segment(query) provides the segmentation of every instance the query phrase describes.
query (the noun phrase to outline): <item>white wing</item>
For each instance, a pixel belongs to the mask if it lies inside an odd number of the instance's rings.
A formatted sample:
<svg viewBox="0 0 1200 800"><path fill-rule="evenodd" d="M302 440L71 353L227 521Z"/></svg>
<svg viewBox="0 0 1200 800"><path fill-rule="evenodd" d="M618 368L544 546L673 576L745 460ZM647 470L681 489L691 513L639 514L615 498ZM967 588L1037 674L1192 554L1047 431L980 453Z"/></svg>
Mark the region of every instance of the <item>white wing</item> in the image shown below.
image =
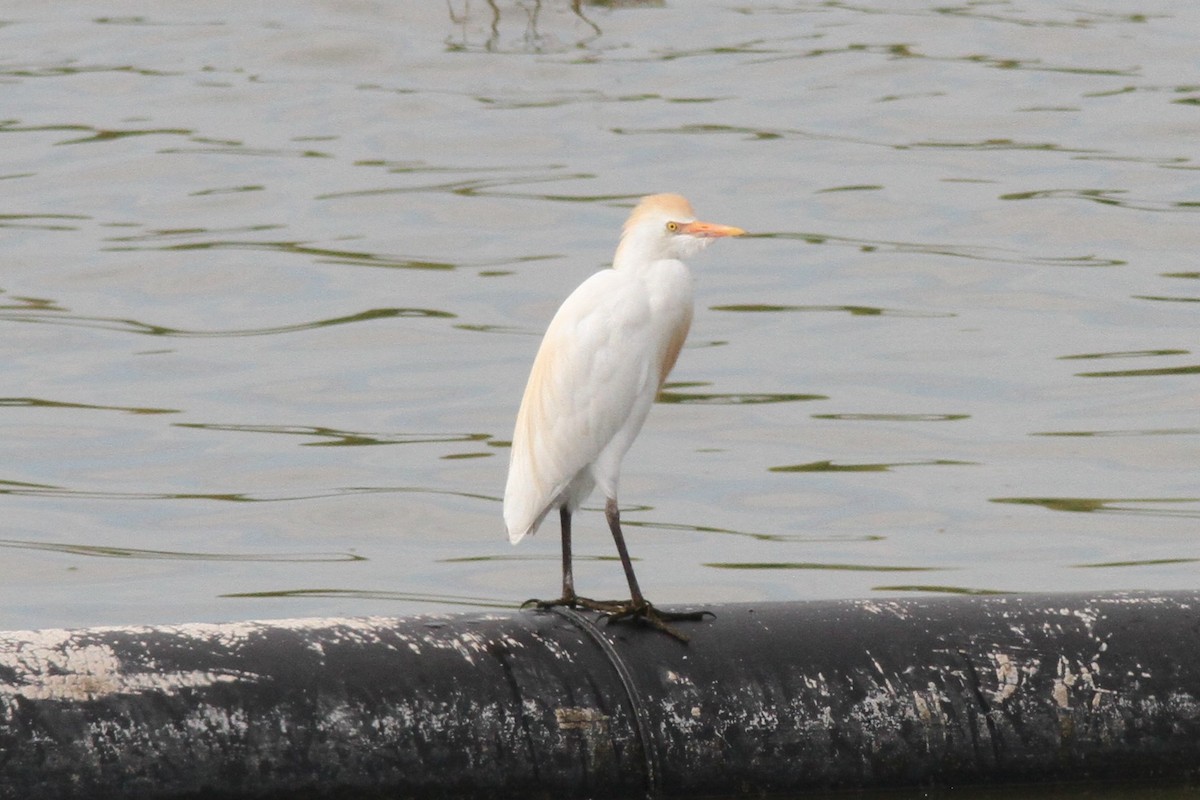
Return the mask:
<svg viewBox="0 0 1200 800"><path fill-rule="evenodd" d="M663 319L641 280L611 268L594 274L570 295L552 319L534 362L514 430L503 512L510 539L514 543L533 531L568 488L590 490L592 475L580 474L604 454L606 465L597 478L615 483L617 465L642 424L663 378L664 359L673 363L690 320L690 296L679 336L680 319Z"/></svg>

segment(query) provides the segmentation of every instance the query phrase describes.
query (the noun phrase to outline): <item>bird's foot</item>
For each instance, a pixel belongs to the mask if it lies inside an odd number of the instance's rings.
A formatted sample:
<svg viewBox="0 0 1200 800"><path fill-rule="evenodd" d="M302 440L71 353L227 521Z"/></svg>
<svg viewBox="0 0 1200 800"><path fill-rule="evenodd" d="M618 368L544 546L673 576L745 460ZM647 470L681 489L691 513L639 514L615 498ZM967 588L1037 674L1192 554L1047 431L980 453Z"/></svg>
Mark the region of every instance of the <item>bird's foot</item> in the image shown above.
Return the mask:
<svg viewBox="0 0 1200 800"><path fill-rule="evenodd" d="M598 601L574 595L566 595L554 600L544 600L532 598L521 604L520 609L533 608L540 610L549 610L556 607L583 608L611 613L607 608L619 606L619 601Z"/></svg>
<svg viewBox="0 0 1200 800"><path fill-rule="evenodd" d="M646 624L683 642L689 642L689 637L667 623L679 621L701 621L707 616L715 617L714 613L706 610L682 612L674 612L661 610L644 600L637 602L630 600L598 600L577 596L565 596L554 600L547 601L534 598L524 602L520 608L536 608L540 610L549 610L556 607L583 608L605 615L606 621L615 622L630 620Z"/></svg>
<svg viewBox="0 0 1200 800"><path fill-rule="evenodd" d="M660 610L644 599L639 602L631 601L604 601L588 607L607 615L608 621L613 622L632 620L644 623L683 642L689 642L689 637L667 623L682 621L701 621L706 616L716 616L711 612L706 610L683 612L673 612Z"/></svg>

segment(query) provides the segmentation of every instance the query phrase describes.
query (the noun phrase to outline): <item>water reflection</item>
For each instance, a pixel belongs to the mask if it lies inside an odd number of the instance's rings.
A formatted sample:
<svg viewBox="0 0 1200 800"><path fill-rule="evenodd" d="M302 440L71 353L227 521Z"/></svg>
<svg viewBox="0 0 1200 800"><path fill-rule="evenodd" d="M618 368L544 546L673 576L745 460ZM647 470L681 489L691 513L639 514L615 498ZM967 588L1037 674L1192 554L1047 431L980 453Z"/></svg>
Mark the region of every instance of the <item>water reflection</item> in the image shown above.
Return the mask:
<svg viewBox="0 0 1200 800"><path fill-rule="evenodd" d="M370 494L415 494L453 497L494 503L500 501L497 497L484 494L415 486L383 486L334 488L322 491L304 493L252 494L244 492L213 493L195 492L108 491L72 488L52 485L12 480L0 480L0 495L65 498L86 500L155 501L163 500L180 501L213 501L233 503L268 503L306 501Z"/></svg>
<svg viewBox="0 0 1200 800"><path fill-rule="evenodd" d="M111 546L87 545L72 543L53 543L11 539L0 539L0 548L6 548L52 552L93 557L151 560L216 561L298 563L312 563L366 561L365 557L351 553L288 553L284 552L254 553L187 552Z"/></svg>
<svg viewBox="0 0 1200 800"><path fill-rule="evenodd" d="M1180 349L1152 349L1150 350L1136 350L1088 353L1059 356L1059 360L1073 360L1121 358L1154 357L1158 356L1187 355L1192 351Z"/></svg>
<svg viewBox="0 0 1200 800"><path fill-rule="evenodd" d="M413 308L375 308L353 314L279 326L209 330L183 329L129 319L101 317L71 314L60 308L6 308L0 308L0 321L4 321L99 329L162 337L201 338L246 337L285 334L324 328L340 325L393 318L455 318L453 313L433 309Z"/></svg>
<svg viewBox="0 0 1200 800"><path fill-rule="evenodd" d="M57 409L115 411L139 415L169 414L182 413L179 409L105 405L57 401L40 398L18 397L20 398L0 398L0 407L52 408Z"/></svg>
<svg viewBox="0 0 1200 800"><path fill-rule="evenodd" d="M90 217L78 215L62 214L0 214L0 228L51 231L73 231L78 230L78 226L65 224L61 221L88 221ZM29 175L10 175L4 177L29 177Z"/></svg>
<svg viewBox="0 0 1200 800"><path fill-rule="evenodd" d="M944 571L948 568L938 567L881 565L871 565L840 563L798 562L709 562L703 566L721 569L752 570L818 570L864 572L921 572Z"/></svg>
<svg viewBox="0 0 1200 800"><path fill-rule="evenodd" d="M1200 373L1200 365L1187 365L1178 367L1171 367L1087 372L1075 373L1077 377L1141 377L1195 375Z"/></svg>
<svg viewBox="0 0 1200 800"><path fill-rule="evenodd" d="M884 536L877 534L849 533L845 534L832 534L826 531L819 534L792 534L768 533L744 531L713 526L682 523L669 523L631 520L622 518L622 526L628 528L640 528L653 530L674 531L741 537L762 542L814 543L853 542L873 542L885 540ZM631 510L651 510L650 507L642 506L635 509L622 508L623 515ZM602 508L590 509L602 513Z"/></svg>
<svg viewBox="0 0 1200 800"><path fill-rule="evenodd" d="M847 464L835 463L829 460L793 465L769 467L769 472L888 472L897 467L940 465L958 466L963 465L977 465L977 462L942 459L886 463L869 463Z"/></svg>
<svg viewBox="0 0 1200 800"><path fill-rule="evenodd" d="M1055 267L1111 267L1125 265L1124 260L1100 258L1093 255L1079 256L1047 256L1043 254L991 247L955 244L891 241L808 233L777 232L755 234L757 238L799 240L811 244L843 246L854 247L863 252L901 254L916 254L944 256L982 262L1025 265L1032 264Z"/></svg>
<svg viewBox="0 0 1200 800"><path fill-rule="evenodd" d="M1035 436L1058 437L1126 437L1200 435L1200 427L1194 428L1133 429L1121 430L1060 431L1040 432L1033 432L1028 435Z"/></svg>
<svg viewBox="0 0 1200 800"><path fill-rule="evenodd" d="M709 306L712 311L763 313L799 312L838 312L847 313L853 316L876 316L922 318L951 318L957 315L951 312L942 312L903 310L861 305L782 305L760 304L734 304L728 305Z"/></svg>
<svg viewBox="0 0 1200 800"><path fill-rule="evenodd" d="M669 404L722 405L743 405L828 400L828 396L813 394L787 393L722 393L677 391L681 389L712 385L707 382L676 382L665 384L657 398L657 402Z"/></svg>
<svg viewBox="0 0 1200 800"><path fill-rule="evenodd" d="M1162 302L1179 303L1200 303L1200 296L1173 296L1151 295L1132 295L1134 299Z"/></svg>
<svg viewBox="0 0 1200 800"><path fill-rule="evenodd" d="M1072 565L1076 568L1086 568L1091 569L1132 567L1200 563L1200 558L1164 558L1160 559L1147 559L1081 564Z"/></svg>
<svg viewBox="0 0 1200 800"><path fill-rule="evenodd" d="M157 128L143 129L135 128L119 130L97 128L87 125L73 124L51 125L23 125L17 120L0 121L0 134L9 133L63 132L74 134L84 133L88 135L59 140L56 144L65 145L84 144L102 142L110 142L125 138L157 135L180 136L191 136L193 131L185 129L169 129Z"/></svg>
<svg viewBox="0 0 1200 800"><path fill-rule="evenodd" d="M813 414L811 418L820 419L850 421L917 422L928 422L955 421L969 419L971 415L963 414L909 413L833 413L829 414Z"/></svg>
<svg viewBox="0 0 1200 800"><path fill-rule="evenodd" d="M900 592L941 593L974 596L999 595L1014 594L1014 592L1006 590L929 584L921 584L917 585L889 585L873 586L871 591Z"/></svg>
<svg viewBox="0 0 1200 800"><path fill-rule="evenodd" d="M1200 211L1200 203L1192 201L1167 202L1128 198L1128 190L1084 189L1046 189L1000 195L1001 200L1073 199L1083 200L1111 206L1145 211L1190 212Z"/></svg>
<svg viewBox="0 0 1200 800"><path fill-rule="evenodd" d="M366 600L378 600L402 603L407 602L428 603L441 605L512 609L519 607L521 603L509 599L461 595L412 593L380 590L344 589L332 588L310 588L304 589L269 590L220 594L219 597L230 599L299 599L322 598Z"/></svg>
<svg viewBox="0 0 1200 800"><path fill-rule="evenodd" d="M1200 497L1166 498L1087 498L1065 497L1010 497L1006 498L990 498L991 502L1000 503L1038 506L1049 510L1070 512L1180 518L1200 518L1200 508L1192 509L1141 507L1168 504L1200 505Z"/></svg>
<svg viewBox="0 0 1200 800"><path fill-rule="evenodd" d="M131 252L145 250L170 251L241 250L252 251L267 251L301 256L315 263L397 269L434 270L452 270L464 264L403 256L392 256L366 252L318 247L295 241L268 241L225 239L162 244L172 239L219 235L223 237L232 232L259 232L280 227L275 225L262 225L249 228L220 230L199 228L195 229L159 230L130 236L112 237L106 241L119 244L103 248L112 252ZM486 260L477 262L473 266L495 266L511 262Z"/></svg>
<svg viewBox="0 0 1200 800"><path fill-rule="evenodd" d="M546 197L550 195L532 195L509 191L503 192L491 191L498 188L510 189L516 186L591 179L595 175L582 173L538 175L520 177L507 177L499 178L473 177L460 180L418 184L413 186L374 188L362 190L353 190L317 195L316 200L332 200L349 198L396 195L424 192L434 192L451 194L464 197L485 196L498 197L502 196L511 197L533 196Z"/></svg>
<svg viewBox="0 0 1200 800"><path fill-rule="evenodd" d="M523 53L555 53L586 49L600 38L604 32L589 12L588 7L613 9L660 8L666 5L665 0L539 0L507 4L491 0L476 4L469 0L452 0L448 5L450 21L456 32L444 40L449 52Z"/></svg>
<svg viewBox="0 0 1200 800"><path fill-rule="evenodd" d="M304 442L300 446L360 446L402 444L424 444L478 442L487 442L491 440L490 434L480 433L372 433L341 430L320 426L231 424L205 423L174 423L175 427L227 432L281 434L316 438L320 441Z"/></svg>

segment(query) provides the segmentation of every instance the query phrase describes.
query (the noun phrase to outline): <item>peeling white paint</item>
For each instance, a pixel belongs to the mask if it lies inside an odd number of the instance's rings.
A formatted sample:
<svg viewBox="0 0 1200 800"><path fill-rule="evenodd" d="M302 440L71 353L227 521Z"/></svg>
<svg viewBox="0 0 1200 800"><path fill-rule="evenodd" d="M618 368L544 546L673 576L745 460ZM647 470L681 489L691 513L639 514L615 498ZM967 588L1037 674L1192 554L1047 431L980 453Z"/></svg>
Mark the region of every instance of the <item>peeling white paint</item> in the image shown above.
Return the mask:
<svg viewBox="0 0 1200 800"><path fill-rule="evenodd" d="M11 682L0 683L0 701L9 704L16 698L36 700L87 701L111 695L153 693L173 695L184 689L201 688L220 683L259 679L256 675L245 673L199 671L161 670L152 662L139 664L137 671L128 671L110 646L99 644L74 644L65 631L30 632L24 639L8 639L0 649L0 663L14 671Z"/></svg>

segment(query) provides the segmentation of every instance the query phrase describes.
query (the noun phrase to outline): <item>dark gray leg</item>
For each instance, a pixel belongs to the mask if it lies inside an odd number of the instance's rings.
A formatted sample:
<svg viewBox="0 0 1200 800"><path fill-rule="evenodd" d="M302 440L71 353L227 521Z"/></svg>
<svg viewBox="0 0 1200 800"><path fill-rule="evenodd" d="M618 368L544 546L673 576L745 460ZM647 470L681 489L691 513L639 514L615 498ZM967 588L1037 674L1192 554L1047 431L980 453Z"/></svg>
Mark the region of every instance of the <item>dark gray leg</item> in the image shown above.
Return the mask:
<svg viewBox="0 0 1200 800"><path fill-rule="evenodd" d="M563 586L562 601L569 604L577 598L574 588L573 575L571 537L571 514L565 505L560 508L560 520L562 539L562 578Z"/></svg>
<svg viewBox="0 0 1200 800"><path fill-rule="evenodd" d="M635 575L621 529L619 517L619 509L615 498L607 498L605 508L606 517L618 551L631 593L631 605L636 608L646 605Z"/></svg>

